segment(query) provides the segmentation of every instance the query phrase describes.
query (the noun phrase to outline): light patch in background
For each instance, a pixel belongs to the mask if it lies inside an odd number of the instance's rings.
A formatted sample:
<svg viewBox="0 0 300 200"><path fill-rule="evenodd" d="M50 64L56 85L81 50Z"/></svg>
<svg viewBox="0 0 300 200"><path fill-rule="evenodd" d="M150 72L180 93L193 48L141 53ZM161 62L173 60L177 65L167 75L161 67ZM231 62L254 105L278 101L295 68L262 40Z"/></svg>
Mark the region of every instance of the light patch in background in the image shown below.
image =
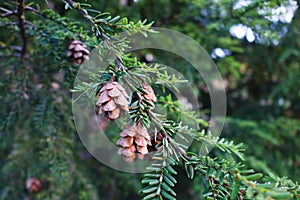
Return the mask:
<svg viewBox="0 0 300 200"><path fill-rule="evenodd" d="M254 31L250 28L244 25L240 24L236 25L235 25L230 28L230 30L229 30L231 35L239 39L242 39L246 37L246 38L248 42L253 42L255 40L255 36Z"/></svg>
<svg viewBox="0 0 300 200"><path fill-rule="evenodd" d="M251 28L247 28L246 38L248 42L253 42L255 39L255 37L254 33Z"/></svg>
<svg viewBox="0 0 300 200"><path fill-rule="evenodd" d="M226 55L224 51L220 48L216 48L215 50L215 54L219 57L225 57Z"/></svg>
<svg viewBox="0 0 300 200"><path fill-rule="evenodd" d="M279 41L275 39L273 39L272 42L272 44L276 46L277 45L279 44Z"/></svg>
<svg viewBox="0 0 300 200"><path fill-rule="evenodd" d="M285 6L280 6L276 8L270 10L262 10L264 9L259 10L259 13L262 14L266 14L266 12L270 12L271 14L271 16L266 16L267 19L273 22L279 22L279 21L283 23L290 23L292 20L294 16L294 13L298 7L297 2L293 0L289 0L289 5Z"/></svg>
<svg viewBox="0 0 300 200"><path fill-rule="evenodd" d="M266 16L267 19L273 22L277 22L280 21L284 23L289 23L291 22L293 17L294 17L294 13L298 7L297 2L294 0L288 0L288 5L283 5L269 10L263 9L259 9L258 12L259 14L264 15L268 13L269 11L271 14L271 16ZM238 9L249 6L253 1L251 0L238 0L233 7L233 9Z"/></svg>
<svg viewBox="0 0 300 200"><path fill-rule="evenodd" d="M268 10L264 9L260 9L259 8L258 13L262 15L267 15L267 13L270 13L270 16L268 16L264 17L272 22L274 22L291 23L292 20L295 12L298 7L297 2L293 0L288 0L288 5L284 5ZM229 31L232 36L238 38L238 39L242 39L247 38L245 39L249 42L254 42L256 38L255 33L251 28L246 26L246 25L241 24L237 24L237 25L232 26ZM233 9L239 9L250 5L252 1L250 0L240 0L234 5ZM278 45L279 41L274 39L272 42L274 45ZM287 31L283 31L283 33L281 33L280 37L284 36ZM267 35L268 33L269 32L264 33Z"/></svg>
<svg viewBox="0 0 300 200"><path fill-rule="evenodd" d="M216 59L217 57L222 58L223 58L231 54L230 50L226 49L218 48L216 48L212 51L211 56L213 59Z"/></svg>
<svg viewBox="0 0 300 200"><path fill-rule="evenodd" d="M245 7L251 4L252 0L241 0L237 1L235 5L234 4L233 9L239 9L243 7Z"/></svg>
<svg viewBox="0 0 300 200"><path fill-rule="evenodd" d="M237 37L239 39L241 39L245 37L247 30L247 26L240 24L236 25L235 25L230 28L230 32L232 36Z"/></svg>
<svg viewBox="0 0 300 200"><path fill-rule="evenodd" d="M145 56L146 61L149 62L153 62L154 61L154 57L153 54L147 53Z"/></svg>

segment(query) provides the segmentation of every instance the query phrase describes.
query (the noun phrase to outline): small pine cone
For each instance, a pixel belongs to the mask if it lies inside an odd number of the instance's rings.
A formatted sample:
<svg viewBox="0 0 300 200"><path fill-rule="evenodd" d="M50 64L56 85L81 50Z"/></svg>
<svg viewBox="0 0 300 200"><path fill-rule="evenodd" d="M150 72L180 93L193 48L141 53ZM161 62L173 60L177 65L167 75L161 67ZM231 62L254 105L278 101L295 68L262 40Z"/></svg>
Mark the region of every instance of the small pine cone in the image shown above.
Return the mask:
<svg viewBox="0 0 300 200"><path fill-rule="evenodd" d="M156 138L153 138L153 141L155 145L160 144L158 143L162 142L163 138L164 138L163 134L159 132L158 134L157 132Z"/></svg>
<svg viewBox="0 0 300 200"><path fill-rule="evenodd" d="M144 90L148 93L146 94L142 94L142 97L148 101L150 101L152 103L157 101L157 99L155 95L154 91L150 85L147 83L145 81L142 85L143 90Z"/></svg>
<svg viewBox="0 0 300 200"><path fill-rule="evenodd" d="M42 184L40 180L36 178L28 178L26 181L26 187L30 192L35 193L39 192L41 190L42 186Z"/></svg>
<svg viewBox="0 0 300 200"><path fill-rule="evenodd" d="M118 152L118 154L119 154L123 155L124 159L127 162L131 162L135 160L136 154L137 153L138 158L143 159L143 156L148 153L147 145L151 145L150 138L146 128L139 125L138 126L128 125L120 134L121 138L117 141L117 145L121 146Z"/></svg>
<svg viewBox="0 0 300 200"><path fill-rule="evenodd" d="M101 88L96 105L100 107L99 111L99 115L100 114L104 113L105 116L112 120L114 120L118 118L120 114L120 109L127 111L128 111L128 99L129 97L124 88L117 82L108 82Z"/></svg>
<svg viewBox="0 0 300 200"><path fill-rule="evenodd" d="M77 40L74 40L70 45L68 49L67 57L70 57L74 59L78 64L82 64L84 60L89 60L89 55L90 53L86 46L81 42Z"/></svg>
<svg viewBox="0 0 300 200"><path fill-rule="evenodd" d="M162 133L160 132L158 132L155 138L154 134L152 137L151 135L151 146L148 146L149 153L150 152L157 151L158 149L157 150L156 145L160 143L160 141L161 143L164 137Z"/></svg>

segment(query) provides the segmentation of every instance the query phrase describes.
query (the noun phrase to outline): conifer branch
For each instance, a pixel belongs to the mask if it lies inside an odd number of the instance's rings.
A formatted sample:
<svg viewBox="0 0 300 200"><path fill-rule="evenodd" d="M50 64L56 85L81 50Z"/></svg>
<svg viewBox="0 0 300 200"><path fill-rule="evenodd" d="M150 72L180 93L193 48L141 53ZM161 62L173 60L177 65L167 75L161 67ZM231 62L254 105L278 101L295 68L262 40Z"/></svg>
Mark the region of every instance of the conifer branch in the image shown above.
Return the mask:
<svg viewBox="0 0 300 200"><path fill-rule="evenodd" d="M100 38L107 46L117 65L119 68L120 69L124 71L127 71L127 69L122 63L116 54L113 49L114 48L110 41L109 42L109 37L108 37L100 30L98 26L95 22L95 18L94 18L88 14L88 12L84 9L80 8L78 5L78 3L76 3L71 0L63 0L66 2L73 8L77 10L83 17L87 19L90 25L95 28L96 36L99 36Z"/></svg>

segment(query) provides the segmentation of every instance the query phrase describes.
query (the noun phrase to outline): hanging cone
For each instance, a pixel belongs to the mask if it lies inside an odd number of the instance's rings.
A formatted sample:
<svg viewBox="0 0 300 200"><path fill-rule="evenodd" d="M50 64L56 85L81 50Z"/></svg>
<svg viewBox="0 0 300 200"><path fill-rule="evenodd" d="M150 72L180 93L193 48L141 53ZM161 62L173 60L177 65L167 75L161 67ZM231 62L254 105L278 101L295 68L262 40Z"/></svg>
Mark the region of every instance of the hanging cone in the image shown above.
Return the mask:
<svg viewBox="0 0 300 200"><path fill-rule="evenodd" d="M143 90L147 92L147 94L143 94L141 95L142 97L143 98L149 102L153 105L153 109L154 107L154 102L158 101L157 100L156 96L155 95L154 91L150 85L148 83L144 82L142 85Z"/></svg>
<svg viewBox="0 0 300 200"><path fill-rule="evenodd" d="M35 193L39 192L41 190L42 186L42 184L40 180L36 178L28 178L26 181L26 187L30 192Z"/></svg>
<svg viewBox="0 0 300 200"><path fill-rule="evenodd" d="M153 158L154 154L154 152L155 152L162 148L161 144L158 148L157 144L161 143L164 137L162 133L160 132L158 132L155 138L155 135L152 135L151 138L150 143L151 141L151 145L148 145L147 148L149 153L143 156L144 161L145 160L149 160L149 161Z"/></svg>
<svg viewBox="0 0 300 200"><path fill-rule="evenodd" d="M150 152L156 151L159 150L155 147L157 147L157 144L161 143L164 137L162 133L160 132L158 132L155 138L154 134L152 137L151 135L151 139L150 142L151 140L151 145L148 146L149 153Z"/></svg>
<svg viewBox="0 0 300 200"><path fill-rule="evenodd" d="M98 98L96 105L100 107L99 110L99 114L105 113L103 114L109 119L113 120L117 119L119 117L121 110L129 111L128 110L128 99L129 97L124 88L117 82L108 82L101 88L99 93Z"/></svg>
<svg viewBox="0 0 300 200"><path fill-rule="evenodd" d="M158 134L157 132L156 138L153 139L153 140L155 144L155 145L160 143L160 141L161 143L164 137L163 134L159 132Z"/></svg>
<svg viewBox="0 0 300 200"><path fill-rule="evenodd" d="M82 64L84 60L89 60L89 55L90 53L86 46L79 41L78 40L74 40L69 46L68 50L67 57L70 57L74 59L78 64Z"/></svg>
<svg viewBox="0 0 300 200"><path fill-rule="evenodd" d="M123 155L125 161L128 162L133 162L137 155L138 158L143 159L144 155L148 153L147 145L151 145L150 138L146 128L141 126L141 125L134 126L132 125L128 125L120 134L121 138L118 140L116 144L120 146L118 153L119 154Z"/></svg>

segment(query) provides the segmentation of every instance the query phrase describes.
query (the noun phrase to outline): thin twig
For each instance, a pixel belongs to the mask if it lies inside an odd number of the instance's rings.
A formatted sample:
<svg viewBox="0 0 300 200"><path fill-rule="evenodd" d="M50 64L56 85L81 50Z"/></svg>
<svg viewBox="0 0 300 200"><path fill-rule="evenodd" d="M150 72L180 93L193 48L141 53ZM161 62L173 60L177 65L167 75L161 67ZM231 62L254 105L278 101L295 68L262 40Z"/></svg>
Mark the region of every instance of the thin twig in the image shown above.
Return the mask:
<svg viewBox="0 0 300 200"><path fill-rule="evenodd" d="M25 22L24 7L24 0L18 0L19 5L18 6L18 11L17 15L18 15L19 24L20 32L23 44L22 43L21 60L22 60L26 59L25 58L27 47L27 40L26 35Z"/></svg>
<svg viewBox="0 0 300 200"><path fill-rule="evenodd" d="M3 25L6 27L10 26L14 26L18 25L18 22L8 22Z"/></svg>
<svg viewBox="0 0 300 200"><path fill-rule="evenodd" d="M79 33L75 32L72 30L65 24L46 15L42 12L34 8L29 6L25 6L25 11L29 11L40 16L41 18L50 20L51 21L56 23L61 26L67 31L69 31L76 35L81 41L83 39L81 35ZM32 23L27 23L33 27L34 27L36 26Z"/></svg>
<svg viewBox="0 0 300 200"><path fill-rule="evenodd" d="M17 51L21 52L22 51L22 47L17 46L13 45L11 45L10 48Z"/></svg>
<svg viewBox="0 0 300 200"><path fill-rule="evenodd" d="M2 14L1 17L7 17L12 15L16 15L17 14L17 10L13 10L13 11L5 9L6 13ZM4 10L2 7L1 10Z"/></svg>
<svg viewBox="0 0 300 200"><path fill-rule="evenodd" d="M41 15L42 15L42 12L34 8L29 6L25 6L24 9L35 13Z"/></svg>
<svg viewBox="0 0 300 200"><path fill-rule="evenodd" d="M31 22L27 20L24 20L24 22L26 25L30 25L31 27L35 27L35 25Z"/></svg>

